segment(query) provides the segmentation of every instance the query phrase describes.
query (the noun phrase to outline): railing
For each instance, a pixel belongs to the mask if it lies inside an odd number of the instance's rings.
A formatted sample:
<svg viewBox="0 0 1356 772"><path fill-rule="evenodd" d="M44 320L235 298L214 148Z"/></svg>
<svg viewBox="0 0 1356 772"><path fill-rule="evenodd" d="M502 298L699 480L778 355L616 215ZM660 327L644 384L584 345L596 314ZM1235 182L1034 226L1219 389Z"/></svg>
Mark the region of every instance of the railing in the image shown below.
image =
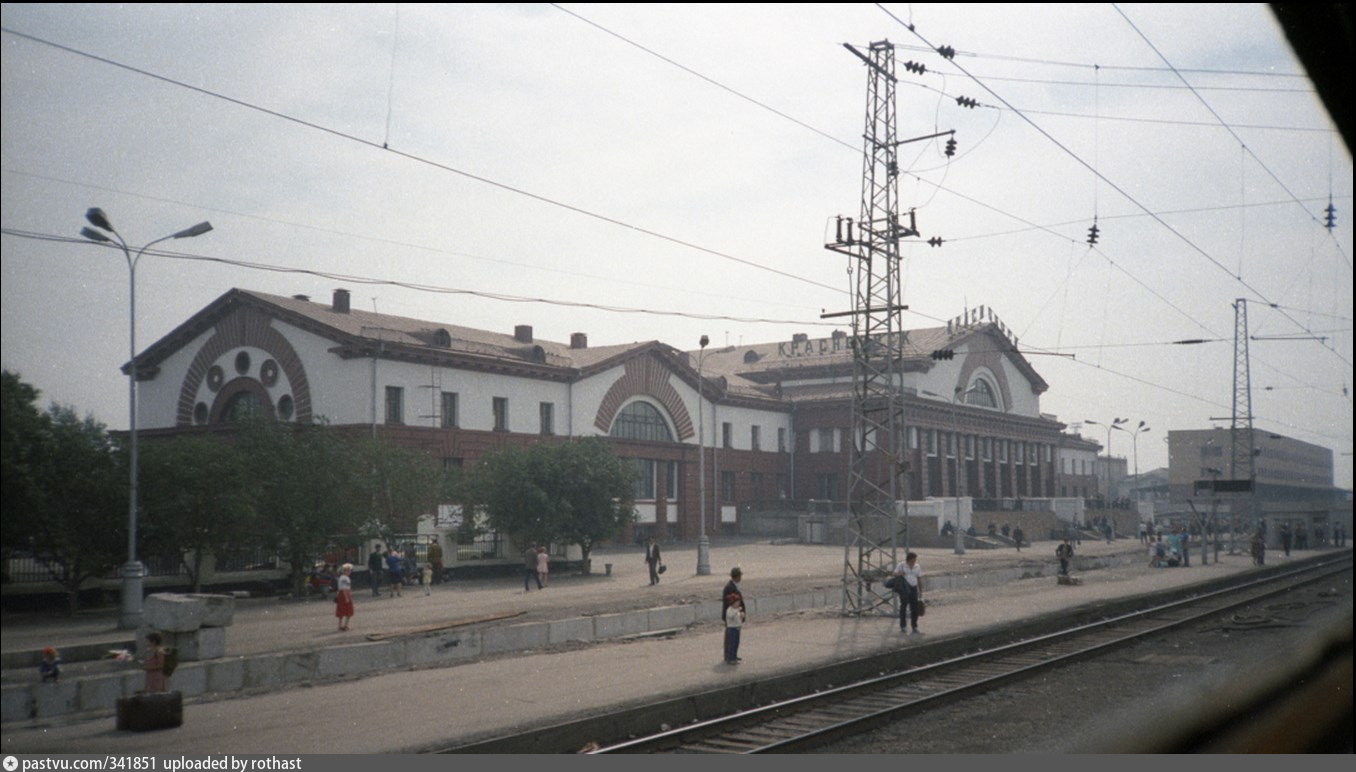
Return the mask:
<svg viewBox="0 0 1356 772"><path fill-rule="evenodd" d="M216 573L264 570L277 570L280 564L279 558L268 549L264 548L242 549L225 551L217 557L215 568Z"/></svg>

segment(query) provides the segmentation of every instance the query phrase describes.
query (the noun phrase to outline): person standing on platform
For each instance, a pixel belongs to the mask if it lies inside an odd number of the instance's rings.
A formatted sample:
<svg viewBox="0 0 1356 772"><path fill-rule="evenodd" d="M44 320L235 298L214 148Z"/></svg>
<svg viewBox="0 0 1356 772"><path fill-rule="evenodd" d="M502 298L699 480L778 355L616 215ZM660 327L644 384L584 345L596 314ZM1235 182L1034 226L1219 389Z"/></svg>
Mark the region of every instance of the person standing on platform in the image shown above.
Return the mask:
<svg viewBox="0 0 1356 772"><path fill-rule="evenodd" d="M386 552L386 559L388 570L388 579L391 585L391 593L389 597L401 597L404 580L403 559L399 552L393 549Z"/></svg>
<svg viewBox="0 0 1356 772"><path fill-rule="evenodd" d="M338 626L337 631L349 631L349 624L354 613L354 603L352 591L352 582L351 577L353 568L352 564L345 563L337 580L338 591L335 600L336 604L335 613L338 620Z"/></svg>
<svg viewBox="0 0 1356 772"><path fill-rule="evenodd" d="M923 582L921 568L918 564L916 552L907 552L905 561L896 567L895 575L903 580L896 583L896 589L900 594L900 632L905 632L911 626L913 634L919 634L918 619L921 613Z"/></svg>
<svg viewBox="0 0 1356 772"><path fill-rule="evenodd" d="M377 543L368 558L369 578L373 597L380 597L380 592L381 576L385 569L381 549L381 545Z"/></svg>
<svg viewBox="0 0 1356 772"><path fill-rule="evenodd" d="M742 579L742 569L736 566L731 571L730 580L722 591L722 618L725 623L724 652L724 660L726 664L736 664L742 660L738 656L742 625L746 618L745 603L738 584Z"/></svg>
<svg viewBox="0 0 1356 772"><path fill-rule="evenodd" d="M540 577L537 571L538 559L537 545L531 543L524 553L524 592L530 592L530 584L535 578L539 590L543 588Z"/></svg>
<svg viewBox="0 0 1356 772"><path fill-rule="evenodd" d="M660 580L660 576L658 572L658 567L661 563L661 551L653 536L650 536L647 541L645 560L649 570L650 586L658 584Z"/></svg>
<svg viewBox="0 0 1356 772"><path fill-rule="evenodd" d="M539 589L549 585L549 557L546 546L539 546L537 550L536 562L536 567Z"/></svg>
<svg viewBox="0 0 1356 772"><path fill-rule="evenodd" d="M1069 574L1069 565L1074 553L1073 547L1068 538L1065 538L1061 544L1056 548L1056 555L1060 563L1059 574L1067 577Z"/></svg>
<svg viewBox="0 0 1356 772"><path fill-rule="evenodd" d="M427 558L433 569L433 584L442 584L444 567L443 560L443 549L439 542L439 537L435 535L430 537Z"/></svg>
<svg viewBox="0 0 1356 772"><path fill-rule="evenodd" d="M1148 544L1148 537L1147 526L1142 520L1138 527L1138 534L1142 544Z"/></svg>
<svg viewBox="0 0 1356 772"><path fill-rule="evenodd" d="M1020 552L1024 537L1024 533L1020 527L1016 527L1013 532L1013 539L1017 551Z"/></svg>
<svg viewBox="0 0 1356 772"><path fill-rule="evenodd" d="M1288 522L1283 522L1278 529L1282 547L1286 557L1290 556L1292 544L1292 533Z"/></svg>

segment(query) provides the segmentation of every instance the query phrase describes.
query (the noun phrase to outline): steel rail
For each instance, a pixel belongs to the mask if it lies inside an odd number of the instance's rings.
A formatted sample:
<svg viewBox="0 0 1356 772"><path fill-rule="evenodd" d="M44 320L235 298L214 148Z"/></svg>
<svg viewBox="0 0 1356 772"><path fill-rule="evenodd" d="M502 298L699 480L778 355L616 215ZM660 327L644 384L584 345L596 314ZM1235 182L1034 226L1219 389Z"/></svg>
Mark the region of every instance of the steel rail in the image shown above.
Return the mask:
<svg viewBox="0 0 1356 772"><path fill-rule="evenodd" d="M1206 593L1023 640L785 700L596 749L589 753L690 752L741 753L793 752L892 721L907 714L997 687L1037 671L1082 658L1319 580L1331 574L1350 570L1352 558L1349 552L1335 559L1257 578Z"/></svg>

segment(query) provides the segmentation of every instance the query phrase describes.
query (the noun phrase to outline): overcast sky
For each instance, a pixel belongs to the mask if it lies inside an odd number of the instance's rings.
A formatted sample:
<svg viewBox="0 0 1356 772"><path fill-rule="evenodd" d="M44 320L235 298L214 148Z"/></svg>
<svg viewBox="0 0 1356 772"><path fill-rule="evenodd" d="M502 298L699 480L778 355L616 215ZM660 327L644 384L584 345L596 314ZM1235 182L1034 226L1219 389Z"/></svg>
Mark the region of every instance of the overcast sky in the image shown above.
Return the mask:
<svg viewBox="0 0 1356 772"><path fill-rule="evenodd" d="M1264 5L854 5L815 6L461 5L150 6L4 5L3 10L3 363L54 399L125 429L128 273L120 251L15 235L78 236L87 207L101 206L133 247L209 219L212 233L161 246L192 255L483 294L456 294L151 255L138 264L138 348L142 350L231 287L323 298L346 286L360 308L510 333L520 323L551 341L586 331L592 346L656 339L689 350L707 333L716 345L789 340L794 332L828 335L819 313L849 309L847 259L823 248L835 215L858 213L866 70L842 45L889 39L899 47L898 136L905 138L954 129L959 152L948 160L940 140L901 146L901 200L940 249L917 241L904 247L906 327L925 327L985 304L1015 332L1049 386L1041 410L1067 423L1124 417L1152 428L1137 441L1140 471L1167 464L1166 431L1229 424L1233 373L1234 299L1247 297L1252 335L1327 338L1251 342L1256 426L1334 449L1338 486L1352 487L1352 160ZM686 314L642 314L490 298L492 294ZM1114 434L1112 453L1132 457L1130 436ZM1084 242L1095 213L1102 233L1095 250ZM1331 191L1338 228L1322 226ZM927 46L953 46L957 57L946 61ZM1101 427L1083 426L1084 435L1105 442ZM926 74L905 72L908 59L926 65Z"/></svg>

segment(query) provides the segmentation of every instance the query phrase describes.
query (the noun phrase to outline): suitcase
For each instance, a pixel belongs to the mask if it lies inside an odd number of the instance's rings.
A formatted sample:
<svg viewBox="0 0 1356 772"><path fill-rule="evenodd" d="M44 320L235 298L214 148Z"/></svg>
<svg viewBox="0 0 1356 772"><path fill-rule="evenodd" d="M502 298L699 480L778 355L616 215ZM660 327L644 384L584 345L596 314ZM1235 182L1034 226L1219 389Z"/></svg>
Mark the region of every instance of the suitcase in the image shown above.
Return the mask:
<svg viewBox="0 0 1356 772"><path fill-rule="evenodd" d="M177 691L166 692L138 693L130 697L118 699L116 705L116 729L126 731L146 731L179 727L183 722L183 708L182 693Z"/></svg>

